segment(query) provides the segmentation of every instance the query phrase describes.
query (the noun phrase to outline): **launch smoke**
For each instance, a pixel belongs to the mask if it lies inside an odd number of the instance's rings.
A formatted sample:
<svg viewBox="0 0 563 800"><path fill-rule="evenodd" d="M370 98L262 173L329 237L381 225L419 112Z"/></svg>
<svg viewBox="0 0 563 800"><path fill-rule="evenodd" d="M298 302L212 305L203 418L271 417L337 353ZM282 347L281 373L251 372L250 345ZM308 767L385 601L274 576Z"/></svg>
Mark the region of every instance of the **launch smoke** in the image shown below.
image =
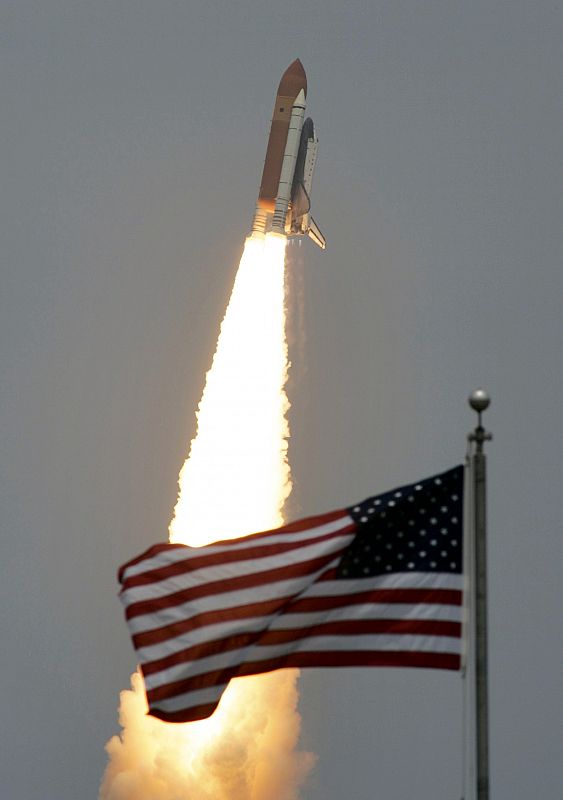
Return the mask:
<svg viewBox="0 0 563 800"><path fill-rule="evenodd" d="M170 540L197 546L282 525L282 508L291 488L287 451L288 426L286 416L289 405L284 389L288 371L284 305L284 261L286 241L284 236L269 235L247 240L197 415L197 432L179 478L179 498L170 527ZM183 725L165 723L148 716L141 675L132 675L132 688L121 693L120 712L121 734L107 742L109 760L100 791L101 800L298 800L299 789L312 766L315 757L298 749L300 719L297 710L296 669L232 681L211 718Z"/></svg>

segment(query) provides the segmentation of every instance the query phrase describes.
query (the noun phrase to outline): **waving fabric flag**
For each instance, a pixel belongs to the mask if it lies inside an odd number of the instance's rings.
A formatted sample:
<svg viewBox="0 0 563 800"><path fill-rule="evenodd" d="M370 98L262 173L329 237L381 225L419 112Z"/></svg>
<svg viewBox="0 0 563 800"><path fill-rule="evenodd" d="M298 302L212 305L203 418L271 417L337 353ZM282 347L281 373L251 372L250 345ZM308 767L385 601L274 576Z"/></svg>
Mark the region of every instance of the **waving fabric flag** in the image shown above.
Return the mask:
<svg viewBox="0 0 563 800"><path fill-rule="evenodd" d="M231 678L268 672L282 667L407 666L457 670L460 666L462 618L462 568L463 466L444 473L372 498L355 506L295 522L274 530L196 548L178 544L157 544L118 571L126 617L144 678L150 714L166 721L186 722L211 716Z"/></svg>

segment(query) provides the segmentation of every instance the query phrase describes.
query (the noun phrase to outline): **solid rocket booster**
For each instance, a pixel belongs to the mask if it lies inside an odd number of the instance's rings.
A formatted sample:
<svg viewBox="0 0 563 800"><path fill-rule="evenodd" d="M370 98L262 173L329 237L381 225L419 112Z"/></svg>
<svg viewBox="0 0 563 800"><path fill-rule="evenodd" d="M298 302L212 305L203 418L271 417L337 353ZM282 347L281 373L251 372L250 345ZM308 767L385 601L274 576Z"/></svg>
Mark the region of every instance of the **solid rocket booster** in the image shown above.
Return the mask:
<svg viewBox="0 0 563 800"><path fill-rule="evenodd" d="M291 192L304 118L305 108L305 94L302 88L295 100L292 109L285 150L284 152L272 224L272 229L285 232L286 217L291 197Z"/></svg>
<svg viewBox="0 0 563 800"><path fill-rule="evenodd" d="M272 231L291 236L309 235L320 248L325 249L325 239L310 214L310 196L318 143L312 120L308 118L304 120L307 85L306 75L301 62L297 59L287 69L282 76L277 92L261 183L252 228L252 233L264 233Z"/></svg>

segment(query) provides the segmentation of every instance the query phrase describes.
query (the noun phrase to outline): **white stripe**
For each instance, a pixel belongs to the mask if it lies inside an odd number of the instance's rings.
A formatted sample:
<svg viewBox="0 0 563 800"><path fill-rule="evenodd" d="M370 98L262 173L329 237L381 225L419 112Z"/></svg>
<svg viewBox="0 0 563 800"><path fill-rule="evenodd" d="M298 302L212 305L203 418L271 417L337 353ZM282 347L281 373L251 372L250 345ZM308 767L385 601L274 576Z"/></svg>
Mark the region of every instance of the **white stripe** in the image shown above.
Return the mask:
<svg viewBox="0 0 563 800"><path fill-rule="evenodd" d="M145 665L186 649L202 642L211 641L242 633L249 633L267 630L275 615L270 615L209 625L164 641L160 643L136 649L139 662Z"/></svg>
<svg viewBox="0 0 563 800"><path fill-rule="evenodd" d="M344 533L340 536L311 545L304 545L294 550L275 555L214 565L194 570L153 583L135 586L121 592L120 598L125 606L139 602L167 596L176 592L215 582L222 582L234 578L250 577L276 568L287 567L327 555L341 553L353 538L354 533ZM213 594L222 593L219 587Z"/></svg>
<svg viewBox="0 0 563 800"><path fill-rule="evenodd" d="M123 581L148 571L165 567L184 560L226 552L230 553L262 545L305 541L309 539L335 532L354 523L352 518L345 514L336 520L311 528L296 532L280 533L273 536L266 536L259 538L250 537L236 544L208 545L202 548L198 548L186 546L166 548L152 557L147 558L126 568L123 575Z"/></svg>
<svg viewBox="0 0 563 800"><path fill-rule="evenodd" d="M383 619L444 621L461 622L463 617L463 609L457 606L422 604L359 604L316 612L262 616L211 624L156 644L136 649L139 662L146 664L156 661L200 643L238 634L267 630L297 629L336 621L351 620L378 620Z"/></svg>
<svg viewBox="0 0 563 800"><path fill-rule="evenodd" d="M387 576L379 576L354 580L316 581L316 573L303 578L277 582L242 590L236 590L218 595L211 595L144 615L132 618L127 621L131 635L160 628L176 622L184 621L203 613L267 600L291 598L299 594L299 599L340 596L382 589L450 589L462 591L463 587L463 576L444 573L398 573ZM335 566L339 558L330 563ZM303 584L311 584L305 588Z"/></svg>
<svg viewBox="0 0 563 800"><path fill-rule="evenodd" d="M247 647L223 652L194 661L173 666L144 677L146 689L151 689L177 680L190 679L217 670L222 670L237 667L249 660L248 655L253 649L252 645Z"/></svg>
<svg viewBox="0 0 563 800"><path fill-rule="evenodd" d="M401 634L382 634L319 636L312 634L303 639L271 646L256 646L227 652L186 664L180 664L150 675L145 678L145 686L150 689L180 680L187 679L210 672L255 661L270 660L290 654L301 652L330 652L334 651L355 652L377 652L400 651L445 654L459 654L461 647L459 638L425 635Z"/></svg>
<svg viewBox="0 0 563 800"><path fill-rule="evenodd" d="M146 632L179 622L188 620L202 613L269 600L286 598L289 600L302 592L307 585L316 578L324 569L314 573L290 580L276 582L241 590L235 590L218 595L211 595L150 613L131 618L127 622L131 635Z"/></svg>
<svg viewBox="0 0 563 800"><path fill-rule="evenodd" d="M440 653L458 653L460 649L460 638L452 637L406 634L373 634L344 636L340 634L336 636L317 636L313 634L300 641L273 646L255 648L253 654L259 660L270 659L283 655L287 652L329 652L334 650L347 652L368 651L397 651ZM248 660L255 660L254 657Z"/></svg>
<svg viewBox="0 0 563 800"><path fill-rule="evenodd" d="M352 593L378 589L449 589L461 591L464 586L464 580L462 575L453 573L423 572L396 572L391 574L354 579L339 579L331 581L325 581L319 580L307 590L306 597L312 597L345 595L351 593L350 585L355 584Z"/></svg>
<svg viewBox="0 0 563 800"><path fill-rule="evenodd" d="M288 628L294 629L338 621L375 620L421 620L462 622L463 611L460 606L421 604L365 604L351 605L328 610L308 613L286 614L276 617L268 627L268 630L282 630Z"/></svg>

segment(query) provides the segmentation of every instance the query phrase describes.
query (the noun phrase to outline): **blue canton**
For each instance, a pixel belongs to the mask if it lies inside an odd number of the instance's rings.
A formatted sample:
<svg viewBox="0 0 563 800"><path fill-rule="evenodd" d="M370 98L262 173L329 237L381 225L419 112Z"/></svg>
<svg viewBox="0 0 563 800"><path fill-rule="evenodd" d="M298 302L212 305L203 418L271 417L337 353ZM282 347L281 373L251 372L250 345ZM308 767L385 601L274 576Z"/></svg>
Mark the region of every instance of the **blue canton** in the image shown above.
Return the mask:
<svg viewBox="0 0 563 800"><path fill-rule="evenodd" d="M462 544L463 536L463 484L464 468L460 465L446 472L374 497L347 510L357 524L357 534L345 552L338 567L337 576L342 579L361 578L400 572L435 572L461 574L463 566Z"/></svg>

